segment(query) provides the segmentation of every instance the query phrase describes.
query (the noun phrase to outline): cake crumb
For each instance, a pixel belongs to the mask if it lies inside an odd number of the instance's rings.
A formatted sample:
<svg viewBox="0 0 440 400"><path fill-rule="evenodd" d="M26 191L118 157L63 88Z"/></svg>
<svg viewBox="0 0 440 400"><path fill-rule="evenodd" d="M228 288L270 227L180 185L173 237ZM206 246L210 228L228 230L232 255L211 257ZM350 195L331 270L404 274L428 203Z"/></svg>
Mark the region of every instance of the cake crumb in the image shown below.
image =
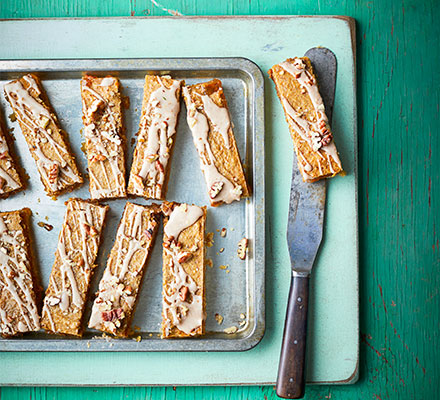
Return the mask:
<svg viewBox="0 0 440 400"><path fill-rule="evenodd" d="M89 340L87 343L87 348L90 348L91 345Z"/></svg>
<svg viewBox="0 0 440 400"><path fill-rule="evenodd" d="M246 317L247 316L243 313L241 313L240 316L241 319L245 319Z"/></svg>
<svg viewBox="0 0 440 400"><path fill-rule="evenodd" d="M222 253L223 253L225 249L223 248L224 247L220 248L219 252Z"/></svg>
<svg viewBox="0 0 440 400"><path fill-rule="evenodd" d="M208 232L206 236L206 246L208 247L212 247L214 243L213 236L214 238L214 232Z"/></svg>
<svg viewBox="0 0 440 400"><path fill-rule="evenodd" d="M228 266L226 265L220 265L219 268L223 270L227 270L228 268Z"/></svg>
<svg viewBox="0 0 440 400"><path fill-rule="evenodd" d="M151 333L150 332L149 337L152 337L153 335L153 333Z"/></svg>
<svg viewBox="0 0 440 400"><path fill-rule="evenodd" d="M215 314L215 318L217 322L219 325L222 324L224 318L223 317L223 316L217 313Z"/></svg>
<svg viewBox="0 0 440 400"><path fill-rule="evenodd" d="M140 341L141 343L142 338L139 334L137 337L133 338L133 340L139 343Z"/></svg>
<svg viewBox="0 0 440 400"><path fill-rule="evenodd" d="M208 258L207 260L206 258L206 265L210 267L211 268L213 268L213 263L212 259Z"/></svg>
<svg viewBox="0 0 440 400"><path fill-rule="evenodd" d="M226 237L227 232L226 228L222 228L221 233L220 231L220 236L222 237Z"/></svg>
<svg viewBox="0 0 440 400"><path fill-rule="evenodd" d="M235 326L231 326L231 327L224 329L224 332L228 334L233 334L237 332L238 330L239 329Z"/></svg>

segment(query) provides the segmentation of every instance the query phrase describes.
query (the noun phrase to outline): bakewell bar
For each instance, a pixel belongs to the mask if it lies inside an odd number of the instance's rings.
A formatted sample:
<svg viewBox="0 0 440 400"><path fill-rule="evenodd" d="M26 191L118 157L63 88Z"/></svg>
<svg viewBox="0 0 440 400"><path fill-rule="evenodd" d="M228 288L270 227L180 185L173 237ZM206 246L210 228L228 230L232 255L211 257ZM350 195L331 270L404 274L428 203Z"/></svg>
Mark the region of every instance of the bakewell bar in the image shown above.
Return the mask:
<svg viewBox="0 0 440 400"><path fill-rule="evenodd" d="M34 259L31 248L30 221L31 212L28 208L17 211L0 213L0 332L2 336L7 337L29 332L40 330L40 319L37 305L38 295L41 290L38 281L38 275L34 263Z"/></svg>
<svg viewBox="0 0 440 400"><path fill-rule="evenodd" d="M17 165L15 162L14 157L11 155L5 133L3 132L2 123L0 120L0 198L5 198L14 193L23 189L24 187L22 180L18 172Z"/></svg>
<svg viewBox="0 0 440 400"><path fill-rule="evenodd" d="M115 242L108 259L107 266L101 279L89 322L89 327L97 329L103 332L112 334L118 337L128 337L131 321L134 313L137 299L149 255L150 255L159 224L160 210L157 205L145 206L138 205L128 202L125 207L124 212L117 231Z"/></svg>
<svg viewBox="0 0 440 400"><path fill-rule="evenodd" d="M120 83L117 78L109 76L103 78L86 75L81 79L81 92L83 108L84 135L86 139L86 150L90 180L89 187L92 199L121 198L126 197L125 166L124 150L125 142L123 132L122 105Z"/></svg>
<svg viewBox="0 0 440 400"><path fill-rule="evenodd" d="M128 185L128 193L151 199L165 199L170 166L170 159L172 152L176 130L177 120L180 108L180 98L182 81L172 79L168 76L147 75L145 79L143 103L137 143L134 154Z"/></svg>
<svg viewBox="0 0 440 400"><path fill-rule="evenodd" d="M206 215L206 207L200 207L192 205L164 202L162 206L162 211L165 217L164 224L163 255L163 283L162 338L176 338L198 336L205 334L205 255L204 238Z"/></svg>
<svg viewBox="0 0 440 400"><path fill-rule="evenodd" d="M334 176L342 171L342 167L325 111L324 106L310 60L306 57L289 59L272 67L268 72L275 84L278 96L282 104L294 144L299 167L304 181L311 182Z"/></svg>
<svg viewBox="0 0 440 400"><path fill-rule="evenodd" d="M217 206L223 203L229 204L234 201L238 201L243 197L249 197L250 193L245 177L231 123L226 100L220 80L216 79L208 82L184 87L183 92L187 110L187 120L193 136L193 140L199 154L201 167L207 186L209 198L212 206Z"/></svg>
<svg viewBox="0 0 440 400"><path fill-rule="evenodd" d="M102 206L89 201L78 199L70 199L67 203L66 211L58 242L55 259L43 304L41 323L42 328L51 333L78 336L82 336L82 322L86 301L98 251L101 234L103 229L108 206Z"/></svg>
<svg viewBox="0 0 440 400"><path fill-rule="evenodd" d="M10 82L4 86L5 95L11 106L27 142L31 153L37 165L41 180L48 195L52 197L74 188L84 182L77 168L74 157L66 141L65 134L61 129L57 118L50 106L46 95L38 78L32 74L28 74L17 80Z"/></svg>

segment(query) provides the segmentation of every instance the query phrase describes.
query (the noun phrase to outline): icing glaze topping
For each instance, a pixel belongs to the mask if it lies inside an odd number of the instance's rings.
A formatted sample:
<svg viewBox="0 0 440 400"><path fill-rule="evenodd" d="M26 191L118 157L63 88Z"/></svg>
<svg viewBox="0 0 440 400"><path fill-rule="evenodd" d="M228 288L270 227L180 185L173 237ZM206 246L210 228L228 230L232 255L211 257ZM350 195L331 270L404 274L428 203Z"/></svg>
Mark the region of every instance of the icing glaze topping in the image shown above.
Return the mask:
<svg viewBox="0 0 440 400"><path fill-rule="evenodd" d="M210 120L216 130L220 132L223 138L226 148L230 148L229 134L230 124L230 119L227 107L219 107L210 97L206 95L202 95L201 98L206 114Z"/></svg>
<svg viewBox="0 0 440 400"><path fill-rule="evenodd" d="M241 197L242 189L240 185L235 185L219 172L215 164L215 158L208 140L209 131L210 131L208 120L209 114L204 114L197 109L186 85L183 90L187 106L187 120L193 135L193 140L200 157L201 168L204 174L205 180L209 190L211 199L218 203L222 201L228 204L234 201L238 201ZM214 185L220 189L211 192Z"/></svg>
<svg viewBox="0 0 440 400"><path fill-rule="evenodd" d="M165 234L169 237L173 237L177 241L181 232L188 227L194 224L203 214L203 210L199 206L182 204L174 208L164 229Z"/></svg>

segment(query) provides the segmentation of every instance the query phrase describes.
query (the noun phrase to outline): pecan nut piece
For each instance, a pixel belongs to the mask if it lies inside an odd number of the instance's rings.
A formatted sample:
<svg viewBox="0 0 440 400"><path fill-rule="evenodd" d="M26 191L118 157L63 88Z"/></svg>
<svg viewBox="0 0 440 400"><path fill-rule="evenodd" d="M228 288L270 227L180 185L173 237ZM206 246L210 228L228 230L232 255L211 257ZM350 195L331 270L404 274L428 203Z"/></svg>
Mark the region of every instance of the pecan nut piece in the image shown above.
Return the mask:
<svg viewBox="0 0 440 400"><path fill-rule="evenodd" d="M182 301L186 301L186 300L188 296L189 291L188 287L184 286L179 290L179 296L181 300Z"/></svg>
<svg viewBox="0 0 440 400"><path fill-rule="evenodd" d="M83 225L85 231L88 236L97 236L98 234L98 232L95 227L85 223Z"/></svg>
<svg viewBox="0 0 440 400"><path fill-rule="evenodd" d="M209 195L211 199L212 199L216 198L223 188L225 182L219 181L213 183L209 191Z"/></svg>
<svg viewBox="0 0 440 400"><path fill-rule="evenodd" d="M55 184L57 182L59 174L59 165L56 163L55 163L51 165L48 170L48 180L51 185Z"/></svg>
<svg viewBox="0 0 440 400"><path fill-rule="evenodd" d="M241 260L245 260L247 253L248 243L248 239L246 238L244 238L240 240L238 244L237 254L238 256Z"/></svg>
<svg viewBox="0 0 440 400"><path fill-rule="evenodd" d="M177 260L179 264L183 263L189 260L192 256L193 255L189 252L185 252L185 251L177 254Z"/></svg>

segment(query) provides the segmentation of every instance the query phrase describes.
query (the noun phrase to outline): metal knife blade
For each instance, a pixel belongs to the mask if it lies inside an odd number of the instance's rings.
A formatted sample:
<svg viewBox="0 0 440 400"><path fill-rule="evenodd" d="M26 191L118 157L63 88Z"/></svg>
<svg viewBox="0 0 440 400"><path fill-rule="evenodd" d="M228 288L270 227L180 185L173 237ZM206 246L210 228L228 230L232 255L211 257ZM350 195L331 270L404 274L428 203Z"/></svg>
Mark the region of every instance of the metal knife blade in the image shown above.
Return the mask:
<svg viewBox="0 0 440 400"><path fill-rule="evenodd" d="M297 165L296 155L294 159L291 187L287 234L288 247L293 271L303 276L310 274L317 253L322 239L326 194L326 179L312 183L304 182ZM305 53L312 63L319 84L319 88L324 104L329 123L331 123L336 82L336 56L327 48L312 48Z"/></svg>
<svg viewBox="0 0 440 400"><path fill-rule="evenodd" d="M303 182L296 160L294 160L291 189L287 235L292 271L292 275L287 307L278 374L276 388L276 392L279 397L292 399L303 398L305 391L305 365L309 287L309 277L322 239L326 194L326 179L311 184ZM323 99L329 121L331 121L334 99L336 76L336 57L330 50L323 48L314 48L307 51L306 55L311 61L318 79L321 95Z"/></svg>

